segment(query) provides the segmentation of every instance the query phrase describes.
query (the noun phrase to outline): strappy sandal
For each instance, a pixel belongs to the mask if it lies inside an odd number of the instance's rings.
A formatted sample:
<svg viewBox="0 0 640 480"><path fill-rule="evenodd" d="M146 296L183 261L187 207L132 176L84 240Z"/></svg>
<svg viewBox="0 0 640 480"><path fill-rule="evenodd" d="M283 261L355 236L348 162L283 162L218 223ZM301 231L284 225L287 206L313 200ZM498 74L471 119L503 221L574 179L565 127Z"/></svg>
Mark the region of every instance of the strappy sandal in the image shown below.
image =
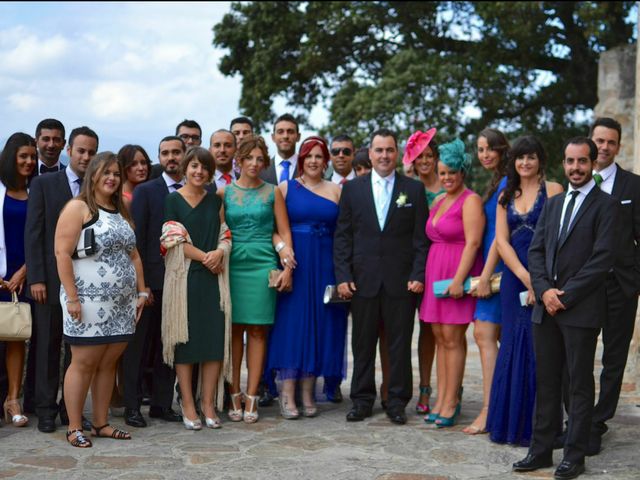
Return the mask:
<svg viewBox="0 0 640 480"><path fill-rule="evenodd" d="M84 434L82 429L75 429L66 432L67 441L74 447L81 448L92 448L92 443ZM77 435L72 439L68 438L74 433Z"/></svg>
<svg viewBox="0 0 640 480"><path fill-rule="evenodd" d="M426 403L420 403L419 398L415 409L417 414L430 414L429 398ZM432 392L431 386L425 386L421 385L419 388L421 398L423 396L430 398Z"/></svg>
<svg viewBox="0 0 640 480"><path fill-rule="evenodd" d="M100 432L105 428L110 426L110 424L105 424L105 425L98 427L92 424L92 436L96 437L109 438L120 440L131 440L131 436L130 433L119 429L115 427L112 427L112 432L108 435L101 435Z"/></svg>

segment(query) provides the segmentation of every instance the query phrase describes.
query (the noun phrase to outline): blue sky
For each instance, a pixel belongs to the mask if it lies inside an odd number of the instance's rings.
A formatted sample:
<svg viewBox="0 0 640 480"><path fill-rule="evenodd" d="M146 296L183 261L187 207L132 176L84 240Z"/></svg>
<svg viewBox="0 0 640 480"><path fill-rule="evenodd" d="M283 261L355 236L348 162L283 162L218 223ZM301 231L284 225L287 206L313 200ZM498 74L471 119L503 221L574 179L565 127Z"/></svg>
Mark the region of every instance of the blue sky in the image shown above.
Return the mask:
<svg viewBox="0 0 640 480"><path fill-rule="evenodd" d="M230 120L239 115L240 79L223 77L216 67L223 52L212 47L212 28L230 9L230 2L117 2L111 3L77 2L2 2L0 6L0 87L1 147L12 132L21 131L33 134L40 119L51 117L60 119L68 130L84 124L94 129L100 137L100 150L116 151L126 143L140 143L156 162L158 139L175 132L175 126L185 118L194 119L203 127L204 145L208 147L208 134L219 128L228 128ZM276 113L284 113L284 104L276 101L276 109Z"/></svg>

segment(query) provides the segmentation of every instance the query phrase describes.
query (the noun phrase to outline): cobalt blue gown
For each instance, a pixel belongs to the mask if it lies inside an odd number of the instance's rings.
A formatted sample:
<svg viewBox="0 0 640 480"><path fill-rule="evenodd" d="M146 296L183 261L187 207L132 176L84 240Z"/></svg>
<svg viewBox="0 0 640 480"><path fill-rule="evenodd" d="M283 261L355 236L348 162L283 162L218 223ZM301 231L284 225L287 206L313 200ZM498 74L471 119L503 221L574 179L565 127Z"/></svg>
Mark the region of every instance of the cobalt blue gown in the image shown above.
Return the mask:
<svg viewBox="0 0 640 480"><path fill-rule="evenodd" d="M535 366L531 321L532 306L522 307L520 303L519 294L527 289L505 264L503 272L500 291L502 314L502 326L499 350L495 367L490 398L487 427L491 440L497 443L505 443L523 446L528 446L532 435L532 419L536 389ZM513 199L509 203L507 210L507 220L509 228L511 244L523 266L528 269L528 250L532 240L537 223L547 197L545 185L543 181L533 207L529 212L522 214L515 210Z"/></svg>
<svg viewBox="0 0 640 480"><path fill-rule="evenodd" d="M278 380L299 379L311 376L320 377L345 378L345 348L347 321L347 307L343 304L323 304L324 287L335 284L333 261L333 236L338 215L338 205L331 201L312 192L295 180L289 180L286 201L297 265L293 274L293 292L278 295L274 325L270 333L266 371L276 373Z"/></svg>

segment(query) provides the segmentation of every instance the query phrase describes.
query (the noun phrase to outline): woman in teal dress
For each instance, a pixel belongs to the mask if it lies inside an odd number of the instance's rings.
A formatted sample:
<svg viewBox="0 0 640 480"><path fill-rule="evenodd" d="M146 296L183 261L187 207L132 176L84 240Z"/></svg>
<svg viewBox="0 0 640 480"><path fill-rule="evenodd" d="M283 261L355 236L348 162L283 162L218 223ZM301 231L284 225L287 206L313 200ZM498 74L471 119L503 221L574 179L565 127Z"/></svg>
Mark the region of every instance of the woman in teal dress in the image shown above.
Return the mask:
<svg viewBox="0 0 640 480"><path fill-rule="evenodd" d="M413 165L413 170L417 177L424 185L429 208L437 197L445 192L440 183L437 173L437 165L439 157L438 145L435 139L436 129L433 128L425 132L417 131L412 134L407 141L403 158L403 165ZM418 355L420 376L419 393L416 409L416 414L430 414L429 402L432 391L431 382L430 382L433 363L436 350L436 343L431 324L426 322L419 322L420 330L418 345ZM437 366L443 368L444 364L444 359L440 357ZM444 378L444 369L437 378Z"/></svg>
<svg viewBox="0 0 640 480"><path fill-rule="evenodd" d="M268 329L274 323L276 299L276 290L281 291L291 287L291 269L286 265L278 279L276 289L269 288L269 272L277 268L278 260L273 244L274 228L289 249L292 243L285 202L281 193L275 186L264 182L258 174L269 165L269 156L263 137L249 136L240 143L236 156L241 171L239 179L218 192L223 199L227 224L231 232L233 240L229 269L232 310L232 358L233 370L231 392L232 404L228 413L230 420L254 424L258 419L258 387L264 364ZM240 371L243 355L243 342L245 331L247 335L247 363L248 375L244 413L241 407Z"/></svg>
<svg viewBox="0 0 640 480"><path fill-rule="evenodd" d="M181 393L184 426L188 429L197 430L201 428L192 392L192 372L194 364L201 364L201 409L209 428L220 428L220 421L215 411L214 401L224 354L224 313L220 308L220 296L218 277L223 267L223 251L218 246L220 227L224 220L220 197L203 187L213 178L214 159L205 148L193 147L187 152L180 166L186 181L184 187L168 195L165 201L165 221L175 221L181 223L188 231L192 244L184 243L184 256L191 260L187 278L187 305L188 341L175 347L176 373Z"/></svg>

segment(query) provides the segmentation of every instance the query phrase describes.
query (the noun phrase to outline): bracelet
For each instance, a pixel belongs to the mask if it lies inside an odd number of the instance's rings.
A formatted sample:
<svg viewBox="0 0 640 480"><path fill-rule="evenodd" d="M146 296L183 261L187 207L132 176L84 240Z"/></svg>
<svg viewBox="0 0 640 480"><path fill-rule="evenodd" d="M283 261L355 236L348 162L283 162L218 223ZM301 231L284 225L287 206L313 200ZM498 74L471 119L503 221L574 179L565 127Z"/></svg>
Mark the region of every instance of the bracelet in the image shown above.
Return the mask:
<svg viewBox="0 0 640 480"><path fill-rule="evenodd" d="M149 298L149 293L144 291L140 291L142 292L138 292L138 298L143 297L147 299Z"/></svg>
<svg viewBox="0 0 640 480"><path fill-rule="evenodd" d="M275 246L275 250L278 254L282 249L284 249L286 246L285 242L281 241Z"/></svg>
<svg viewBox="0 0 640 480"><path fill-rule="evenodd" d="M77 300L69 301L71 300L66 301L66 304L73 304L80 303L79 299L75 299Z"/></svg>

